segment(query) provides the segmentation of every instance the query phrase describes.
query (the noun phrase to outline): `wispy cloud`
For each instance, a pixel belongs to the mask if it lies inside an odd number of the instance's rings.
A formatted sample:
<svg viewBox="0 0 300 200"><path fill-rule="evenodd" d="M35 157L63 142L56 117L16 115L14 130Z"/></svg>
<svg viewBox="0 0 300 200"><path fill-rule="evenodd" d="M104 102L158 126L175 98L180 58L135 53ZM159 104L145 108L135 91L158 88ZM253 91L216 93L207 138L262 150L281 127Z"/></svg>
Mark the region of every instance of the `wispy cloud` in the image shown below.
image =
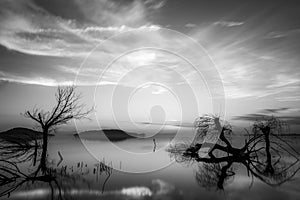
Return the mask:
<svg viewBox="0 0 300 200"><path fill-rule="evenodd" d="M259 110L255 113L247 114L233 117L234 120L253 121L269 119L271 117L269 116L274 116L279 119L285 122L286 122L290 125L300 125L300 109L296 107L280 107L278 108L268 108Z"/></svg>
<svg viewBox="0 0 300 200"><path fill-rule="evenodd" d="M142 29L158 29L159 27L155 25L149 24L146 18L147 7L140 1L135 1L131 4L121 5L105 0L84 2L80 1L75 1L81 9L87 19L93 20L94 24L87 23L83 24L73 20L67 20L53 15L29 0L22 1L2 1L0 15L0 44L12 50L18 51L27 54L49 56L85 56L95 45L111 36L121 32Z"/></svg>
<svg viewBox="0 0 300 200"><path fill-rule="evenodd" d="M275 31L269 32L266 36L266 38L271 39L283 38L287 37L298 36L300 33L300 29L290 29L288 30Z"/></svg>
<svg viewBox="0 0 300 200"><path fill-rule="evenodd" d="M241 26L245 23L244 22L232 21L216 21L218 22L214 22L213 24L218 26L229 27Z"/></svg>
<svg viewBox="0 0 300 200"><path fill-rule="evenodd" d="M299 102L300 100L300 96L298 95L294 96L281 96L275 97L275 100L282 102Z"/></svg>
<svg viewBox="0 0 300 200"><path fill-rule="evenodd" d="M293 88L298 89L298 88L300 85L300 76L297 72L296 74L278 74L272 79L271 80L272 83L271 84L266 87L268 88L288 88L292 89Z"/></svg>
<svg viewBox="0 0 300 200"><path fill-rule="evenodd" d="M270 115L264 114L248 114L246 115L240 116L236 116L231 119L235 120L252 121L256 121L268 119L270 118ZM289 124L290 125L300 125L300 116L292 116L287 115L283 116L278 116L277 118Z"/></svg>
<svg viewBox="0 0 300 200"><path fill-rule="evenodd" d="M154 10L162 8L167 2L167 0L146 0L144 3L147 7L151 9L156 9Z"/></svg>
<svg viewBox="0 0 300 200"><path fill-rule="evenodd" d="M286 112L292 110L289 108L275 108L271 109L272 108L268 109L264 109L260 112L267 113L274 113L272 114Z"/></svg>
<svg viewBox="0 0 300 200"><path fill-rule="evenodd" d="M87 2L83 2L80 0L75 0L76 3L81 10L81 11L87 19L100 26L119 26L123 25L132 26L139 26L143 25L148 22L147 17L147 8L142 1L133 1L125 3L121 3L107 0L91 0Z"/></svg>
<svg viewBox="0 0 300 200"><path fill-rule="evenodd" d="M271 42L265 37L269 27L267 25L261 26L256 26L256 28L250 28L256 23L255 18L250 18L244 22L238 21L219 21L207 26L202 26L191 31L192 37L196 39L205 46L208 52L212 58L218 69L222 78L227 98L231 99L246 98L251 98L255 99L260 98L272 97L279 100L296 100L299 95L300 83L299 85L300 75L298 71L299 60L296 54L298 46L294 38L290 38L284 41L279 42ZM220 31L220 27L240 26L238 29L225 29Z"/></svg>
<svg viewBox="0 0 300 200"><path fill-rule="evenodd" d="M128 37L126 40L106 42L104 49L99 49L94 55L94 63L89 63L79 70L79 65L83 58L87 56L96 45L110 37L119 33L135 31L157 31L161 27L151 23L146 16L149 9L158 9L164 5L167 1L153 1L149 2L135 1L131 3L120 4L105 0L93 1L84 4L80 1L73 0L80 8L87 20L93 21L93 23L81 23L75 20L69 20L56 16L40 7L31 0L26 0L22 1L2 1L0 13L0 45L4 46L10 50L38 57L54 57L52 61L46 62L41 62L40 59L31 59L32 65L43 65L39 68L31 67L32 75L28 76L30 69L29 65L26 74L22 69L18 70L11 70L10 68L2 69L6 73L1 78L2 81L18 82L26 84L37 84L53 86L59 84L67 84L73 81L77 75L78 84L98 85L98 80L99 76L104 69L104 63L116 55L127 46L137 44L145 39L140 39L133 37ZM116 79L129 70L122 66L115 70L106 70L102 83L115 83ZM150 37L150 42L155 42L155 38L159 37L158 33ZM65 58L70 60L62 62L60 58ZM131 63L135 62L138 57L134 57ZM47 67L50 73L44 72ZM143 57L140 62L146 62ZM78 64L74 65L76 59Z"/></svg>
<svg viewBox="0 0 300 200"><path fill-rule="evenodd" d="M6 77L0 77L0 82L10 82L26 84L38 85L49 86L66 85L73 85L74 83L75 82L69 81L60 81L53 79L42 77L37 77L29 78L20 76L8 75L4 76Z"/></svg>
<svg viewBox="0 0 300 200"><path fill-rule="evenodd" d="M44 62L40 61L34 64L42 67L29 68L37 59L32 59L32 63L28 64L26 71L20 68L18 72L10 68L0 69L6 74L1 76L1 80L28 83L33 82L50 85L73 81L78 73L78 81L83 84L97 84L98 76L104 71L105 63L127 49L138 48L140 43L149 46L156 46L166 49L171 49L175 52L185 56L194 63L200 60L196 55L197 50L190 40L174 38L171 34L159 32L162 28L149 20L149 13L153 10L157 10L167 5L165 1L158 0L136 1L118 3L106 0L93 0L86 2L74 0L85 20L81 21L68 19L57 16L29 0L21 1L0 1L0 44L11 50L38 57L52 57L69 58L65 63L59 60ZM270 38L280 35L288 36L298 34L298 30L282 31L274 31L266 30L266 24L253 28L252 24L258 23L251 20L220 20L213 23L202 25L190 23L186 24L188 35L200 42L206 49L216 66L223 82L227 98L262 98L272 96L278 101L298 101L300 88L299 59L297 48L298 42L289 38L278 43L270 42ZM145 54L140 55L133 53L105 72L103 82L116 83L118 78L128 74L124 79L131 84L136 84L143 81L155 81L172 85L178 85L190 83L197 83L199 79L193 69L181 60L172 56L160 52L155 55L155 62L160 65L159 69L144 71L135 70L136 64L153 64L153 57ZM134 30L139 31L149 30L151 34L146 34L144 39L135 34L107 42L102 49L95 53L91 62L87 63L84 67L79 69L80 61L75 65L74 59L82 59L99 43L116 34ZM210 79L214 74L207 73L209 77L204 77ZM43 81L34 77L43 77ZM129 71L137 71L130 75ZM225 27L238 27L233 29ZM205 71L206 67L200 69Z"/></svg>
<svg viewBox="0 0 300 200"><path fill-rule="evenodd" d="M197 25L192 23L189 23L185 24L185 27L189 28L193 28L197 27Z"/></svg>

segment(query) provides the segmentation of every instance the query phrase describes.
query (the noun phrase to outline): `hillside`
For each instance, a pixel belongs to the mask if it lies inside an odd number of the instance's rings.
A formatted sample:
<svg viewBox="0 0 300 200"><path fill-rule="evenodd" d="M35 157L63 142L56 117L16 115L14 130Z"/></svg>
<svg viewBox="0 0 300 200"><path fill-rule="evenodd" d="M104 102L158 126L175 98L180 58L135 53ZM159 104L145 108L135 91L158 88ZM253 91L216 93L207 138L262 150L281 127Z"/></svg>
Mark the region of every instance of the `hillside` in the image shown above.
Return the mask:
<svg viewBox="0 0 300 200"><path fill-rule="evenodd" d="M32 130L27 128L17 127L18 128L13 128L11 129L0 133L0 139L7 140L5 141L11 142L26 141L30 141L35 139L41 139L42 137L42 133L37 131Z"/></svg>
<svg viewBox="0 0 300 200"><path fill-rule="evenodd" d="M103 130L94 130L82 132L78 134L74 134L75 137L79 137L79 135L81 139L92 140L107 140L107 138L111 141L120 141L133 138L136 138L142 135L134 133L128 133L122 130L114 129L105 129Z"/></svg>

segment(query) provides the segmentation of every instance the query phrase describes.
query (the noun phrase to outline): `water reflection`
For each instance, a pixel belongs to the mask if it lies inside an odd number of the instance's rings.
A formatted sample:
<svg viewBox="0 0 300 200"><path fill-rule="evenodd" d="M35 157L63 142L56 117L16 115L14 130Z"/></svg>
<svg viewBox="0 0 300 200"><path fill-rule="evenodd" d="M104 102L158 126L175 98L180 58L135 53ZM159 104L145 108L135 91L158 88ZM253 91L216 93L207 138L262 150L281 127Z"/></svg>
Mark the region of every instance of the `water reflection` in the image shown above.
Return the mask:
<svg viewBox="0 0 300 200"><path fill-rule="evenodd" d="M233 184L229 187L231 183L240 183L244 170L248 174L247 183L254 195L255 187L251 185L259 185L260 191L270 190L270 188L261 186L260 181L266 186L278 186L292 179L299 169L299 155L296 149L290 144L288 136L284 137L280 133L282 126L281 122L273 118L255 123L251 130L247 132L247 136L240 137L243 141L237 141L230 125L222 122L218 117L205 116L196 120L197 136L191 143L172 143L163 155L169 159L169 156L177 162L173 165L156 172L145 174L126 174L113 169L113 164L109 157L98 162L90 158L88 153L83 150L83 146L79 146L80 141L69 135L54 138L50 141L46 163L42 163L41 155L43 150L40 140L1 141L0 170L0 196L5 200L8 196L12 199L80 199L84 198L92 199L197 199L200 195L204 198L216 197L221 199L225 197L223 193L217 194L208 190L225 190L232 195L243 195L239 192L246 190ZM138 140L131 139L127 141L123 141L124 145L136 144L140 149L145 144ZM148 149L152 150L152 144L162 145L159 137L154 140L147 140L147 144L151 144ZM104 148L106 144L102 141L94 144ZM131 164L138 165L139 160ZM185 169L182 165L189 166ZM270 192L269 197L274 194ZM41 168L46 165L46 169ZM218 135L218 131L222 134Z"/></svg>
<svg viewBox="0 0 300 200"><path fill-rule="evenodd" d="M0 149L1 155L1 159L6 160L11 160L14 162L18 163L30 161L33 161L33 165L35 166L37 162L37 160L40 156L41 151L41 145L40 141L36 138L32 138L31 140L20 138L16 139L9 139L11 140L4 139L0 139L0 143L1 145Z"/></svg>
<svg viewBox="0 0 300 200"><path fill-rule="evenodd" d="M210 189L214 187L223 190L225 185L233 180L237 169L236 165L243 166L246 168L248 175L252 180L250 187L252 186L254 177L271 186L278 186L292 179L299 169L297 165L299 162L299 154L286 140L282 138L280 134L284 125L281 121L273 117L265 120L254 122L251 133L247 131L249 139L245 139L243 147L234 147L229 137L233 134L231 126L228 124L221 125L221 121L218 117L204 116L197 119L195 123L198 134L195 140L191 144L183 143L179 143L171 145L168 150L171 157L175 159L177 163L182 163L190 165L199 165L195 175L195 179L200 186Z"/></svg>
<svg viewBox="0 0 300 200"><path fill-rule="evenodd" d="M40 159L42 152L46 149L43 149L38 140L20 140L16 141L9 141L1 140L0 176L0 184L1 188L0 193L0 198L5 196L9 197L17 190L22 188L26 191L19 191L12 196L15 198L22 197L42 197L43 199L48 196L52 199L63 199L83 192L75 188L82 188L83 186L87 186L86 191L90 191L90 186L89 181L84 178L86 175L91 174L96 177L96 180L99 181L100 177L105 177L101 190L97 191L100 193L104 193L105 186L113 171L111 166L103 162L96 163L92 169L84 163L80 162L75 166L59 166L62 161L63 157L59 151L58 154L61 160L56 164L47 160Z"/></svg>

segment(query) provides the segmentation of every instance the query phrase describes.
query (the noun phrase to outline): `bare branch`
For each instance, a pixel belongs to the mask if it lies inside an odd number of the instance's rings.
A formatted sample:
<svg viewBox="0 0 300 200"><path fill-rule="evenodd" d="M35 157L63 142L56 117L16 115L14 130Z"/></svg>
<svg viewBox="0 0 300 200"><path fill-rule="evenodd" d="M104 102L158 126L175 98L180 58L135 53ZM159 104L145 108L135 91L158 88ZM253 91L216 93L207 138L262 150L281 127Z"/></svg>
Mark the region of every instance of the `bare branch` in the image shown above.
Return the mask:
<svg viewBox="0 0 300 200"><path fill-rule="evenodd" d="M85 105L80 103L81 98L81 94L76 94L74 86L68 86L66 87L58 87L56 94L55 93L56 104L50 112L35 108L31 111L26 111L24 116L32 119L40 125L43 130L45 129L48 130L52 127L59 125L68 123L72 119L80 119L84 118L94 110L92 108L85 110Z"/></svg>

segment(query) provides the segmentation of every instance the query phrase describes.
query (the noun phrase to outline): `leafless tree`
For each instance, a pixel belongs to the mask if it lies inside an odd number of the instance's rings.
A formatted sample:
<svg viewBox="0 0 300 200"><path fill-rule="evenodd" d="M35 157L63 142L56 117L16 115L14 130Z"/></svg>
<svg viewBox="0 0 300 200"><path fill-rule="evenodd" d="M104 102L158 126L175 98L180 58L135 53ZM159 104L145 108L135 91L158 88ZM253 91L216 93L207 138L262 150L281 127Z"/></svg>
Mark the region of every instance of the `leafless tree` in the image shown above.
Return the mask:
<svg viewBox="0 0 300 200"><path fill-rule="evenodd" d="M85 109L85 105L80 103L81 95L75 92L75 86L68 86L66 87L58 87L56 94L55 93L56 104L51 111L46 111L42 109L35 108L30 111L29 110L24 113L24 116L35 121L42 130L43 136L43 149L41 157L41 166L42 170L46 170L46 155L47 151L48 135L49 131L59 125L66 124L72 119L81 119L86 117L92 112L92 108L90 109Z"/></svg>
<svg viewBox="0 0 300 200"><path fill-rule="evenodd" d="M297 165L299 162L299 153L283 138L279 136L285 124L273 116L268 119L255 122L252 127L252 135L247 129L248 137L243 146L238 148L233 146L232 142L227 138L232 132L231 126L226 124L222 126L218 117L209 116L205 115L196 119L195 125L198 136L204 138L202 141L197 140L190 144L180 145L176 144L169 147L168 151L171 157L175 158L176 162L185 163L199 163L199 169L196 175L196 179L199 184L209 186L216 185L218 189L224 189L223 185L228 178L233 178L235 173L232 169L233 164L240 164L246 167L248 174L252 176L257 178L271 186L278 186L292 179L293 177L300 169ZM206 156L202 156L201 149L209 147L209 151ZM209 135L215 136L217 140L213 139L205 140L206 137L213 138ZM284 160L288 157L288 161Z"/></svg>

